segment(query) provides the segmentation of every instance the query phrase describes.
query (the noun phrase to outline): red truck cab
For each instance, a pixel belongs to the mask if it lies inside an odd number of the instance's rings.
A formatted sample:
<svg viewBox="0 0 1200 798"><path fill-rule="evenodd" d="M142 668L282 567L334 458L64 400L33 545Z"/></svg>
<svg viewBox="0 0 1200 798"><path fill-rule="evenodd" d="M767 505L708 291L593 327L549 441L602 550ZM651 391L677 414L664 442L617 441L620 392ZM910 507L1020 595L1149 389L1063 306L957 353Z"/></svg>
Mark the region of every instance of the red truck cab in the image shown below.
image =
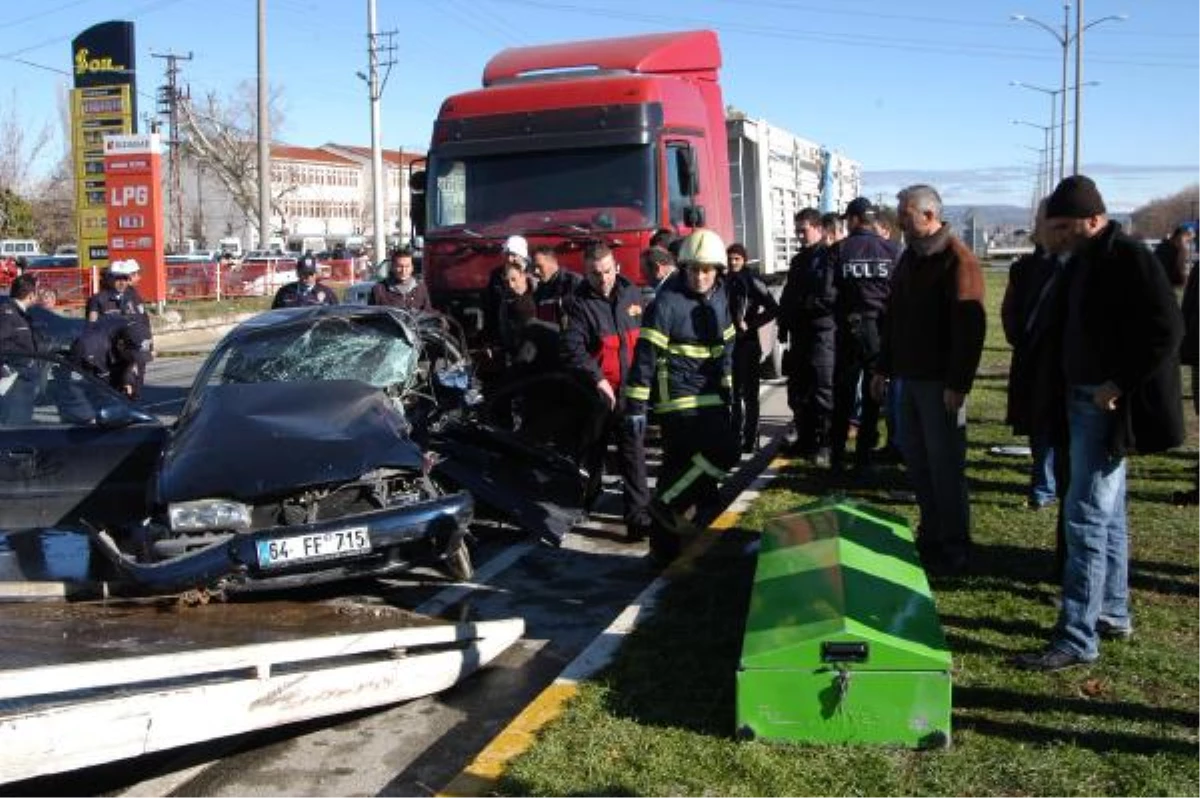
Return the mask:
<svg viewBox="0 0 1200 798"><path fill-rule="evenodd" d="M485 67L482 88L445 99L434 126L426 171L412 182L425 193L414 201L414 225L424 236L424 277L435 304L459 317L474 332L482 327L481 300L491 270L501 262L501 246L508 235L523 234L531 245L552 244L564 267L582 272L582 251L590 242L601 241L611 246L624 275L640 284L639 255L656 229L667 227L683 234L701 225L728 237L732 229L724 105L717 76L722 57L715 32L690 31L508 49L493 57Z"/></svg>

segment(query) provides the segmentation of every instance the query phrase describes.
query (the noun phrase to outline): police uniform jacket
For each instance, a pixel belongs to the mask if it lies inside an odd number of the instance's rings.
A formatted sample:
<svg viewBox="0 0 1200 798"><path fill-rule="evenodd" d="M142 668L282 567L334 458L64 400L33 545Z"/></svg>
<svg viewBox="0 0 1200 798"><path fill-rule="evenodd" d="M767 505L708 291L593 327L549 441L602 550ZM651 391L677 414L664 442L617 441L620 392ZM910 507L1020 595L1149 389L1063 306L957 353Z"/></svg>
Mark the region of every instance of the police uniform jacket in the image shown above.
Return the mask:
<svg viewBox="0 0 1200 798"><path fill-rule="evenodd" d="M586 373L594 385L604 377L616 391L623 385L633 360L642 320L641 291L623 276L618 275L610 296L606 298L598 293L588 281L581 281L565 303L565 328L561 341L561 360L566 367Z"/></svg>
<svg viewBox="0 0 1200 798"><path fill-rule="evenodd" d="M311 290L303 291L301 282L297 281L285 285L279 289L272 304L272 309L308 306L315 305L338 305L338 300L333 290L319 284L313 286Z"/></svg>
<svg viewBox="0 0 1200 798"><path fill-rule="evenodd" d="M645 311L632 366L624 389L630 415L644 414L653 386L655 392L655 413L689 413L701 408L726 406L732 384L731 369L735 331L729 311L727 293L722 278L718 279L711 293L703 297L692 292L683 273L677 273L663 285L655 299Z"/></svg>
<svg viewBox="0 0 1200 798"><path fill-rule="evenodd" d="M740 322L746 324L747 330L736 333L740 337L757 341L757 330L777 317L779 312L778 303L756 271L748 266L743 266L740 270L726 274L726 284L729 297L730 314L735 326Z"/></svg>
<svg viewBox="0 0 1200 798"><path fill-rule="evenodd" d="M852 316L879 317L886 310L891 290L891 280L899 255L899 250L896 244L872 231L860 228L841 241L836 249L836 260L833 276L837 299L837 315L839 319L846 319Z"/></svg>
<svg viewBox="0 0 1200 798"><path fill-rule="evenodd" d="M86 309L87 314L94 312L101 316L112 314L129 315L145 315L145 305L139 294L133 286L128 286L122 293L113 288L104 289L88 298Z"/></svg>
<svg viewBox="0 0 1200 798"><path fill-rule="evenodd" d="M28 354L35 354L37 350L37 344L31 320L27 310L23 309L15 300L5 300L0 305L0 350L7 353Z"/></svg>

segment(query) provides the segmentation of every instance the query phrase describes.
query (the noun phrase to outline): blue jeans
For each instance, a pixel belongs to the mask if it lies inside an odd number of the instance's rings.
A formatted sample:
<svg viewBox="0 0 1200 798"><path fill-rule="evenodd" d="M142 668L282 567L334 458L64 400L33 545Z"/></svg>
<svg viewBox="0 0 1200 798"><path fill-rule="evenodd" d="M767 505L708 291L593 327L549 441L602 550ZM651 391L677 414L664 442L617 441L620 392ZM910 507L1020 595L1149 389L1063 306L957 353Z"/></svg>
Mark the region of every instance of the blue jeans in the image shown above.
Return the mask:
<svg viewBox="0 0 1200 798"><path fill-rule="evenodd" d="M1055 451L1043 435L1031 435L1030 442L1033 460L1031 475L1029 500L1035 505L1039 507L1047 505L1057 498L1055 472Z"/></svg>
<svg viewBox="0 0 1200 798"><path fill-rule="evenodd" d="M1062 588L1062 604L1051 645L1087 660L1098 658L1097 622L1101 619L1116 627L1127 627L1131 624L1128 602L1128 543L1126 519L1126 468L1124 458L1113 457L1108 451L1107 440L1116 414L1097 408L1091 397L1096 386L1070 386L1068 405L1070 437L1070 478L1063 509L1065 516L1066 562Z"/></svg>

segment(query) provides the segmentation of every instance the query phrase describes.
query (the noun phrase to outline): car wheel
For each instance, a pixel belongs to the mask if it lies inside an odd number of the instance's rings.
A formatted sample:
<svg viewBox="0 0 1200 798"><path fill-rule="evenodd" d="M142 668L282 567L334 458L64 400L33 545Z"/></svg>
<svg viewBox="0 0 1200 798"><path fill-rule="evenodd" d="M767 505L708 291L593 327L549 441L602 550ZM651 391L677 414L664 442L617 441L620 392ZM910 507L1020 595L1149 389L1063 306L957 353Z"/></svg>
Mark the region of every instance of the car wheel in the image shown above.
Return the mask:
<svg viewBox="0 0 1200 798"><path fill-rule="evenodd" d="M443 566L449 575L458 581L469 581L474 575L474 568L469 548L465 540L460 540L459 544L443 559Z"/></svg>

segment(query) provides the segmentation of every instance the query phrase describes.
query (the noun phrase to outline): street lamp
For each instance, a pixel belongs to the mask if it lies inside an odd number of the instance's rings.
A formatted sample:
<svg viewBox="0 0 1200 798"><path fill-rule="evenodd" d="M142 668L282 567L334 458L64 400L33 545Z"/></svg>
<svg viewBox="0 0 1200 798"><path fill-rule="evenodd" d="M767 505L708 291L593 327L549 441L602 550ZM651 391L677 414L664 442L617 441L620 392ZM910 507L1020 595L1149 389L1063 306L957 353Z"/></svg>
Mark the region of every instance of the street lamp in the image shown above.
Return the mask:
<svg viewBox="0 0 1200 798"><path fill-rule="evenodd" d="M1013 14L1010 18L1015 21L1028 22L1046 31L1058 42L1062 50L1062 63L1060 89L1062 94L1061 109L1061 119L1066 120L1067 65L1070 45L1073 40L1077 42L1076 53L1075 117L1076 123L1074 134L1074 156L1073 173L1078 174L1080 133L1079 124L1081 105L1082 58L1081 53L1082 31L1107 21L1122 21L1128 19L1128 15L1123 14L1106 16L1082 25L1082 10L1083 0L1079 0L1076 21L1076 31L1073 37L1069 31L1070 2L1063 2L1063 21L1061 33L1046 23L1024 14ZM1060 176L1064 170L1066 139L1065 121L1060 139Z"/></svg>
<svg viewBox="0 0 1200 798"><path fill-rule="evenodd" d="M1010 120L1012 125L1023 125L1042 130L1044 134L1044 141L1045 145L1044 152L1049 153L1052 151L1052 136L1053 126L1040 125L1035 123L1024 120L1015 120ZM1046 193L1049 193L1053 186L1049 184ZM1047 169L1048 173L1053 170Z"/></svg>
<svg viewBox="0 0 1200 798"><path fill-rule="evenodd" d="M1009 85L1034 90L1049 95L1050 99L1050 125L1052 129L1057 128L1056 117L1056 106L1055 99L1057 95L1062 94L1065 113L1065 93L1075 87L1068 87L1057 89L1051 89L1014 80ZM1061 124L1062 128L1060 140L1058 181L1063 178L1065 150L1066 120L1064 116ZM1050 162L1053 166L1054 148L1053 135L1051 141ZM1082 85L1092 87L1100 85L1100 81L1089 81ZM1053 169L1051 169L1051 185L1056 182L1053 177Z"/></svg>
<svg viewBox="0 0 1200 798"><path fill-rule="evenodd" d="M1022 148L1038 153L1038 161L1036 165L1037 185L1037 191L1040 198L1050 192L1047 186L1051 185L1053 178L1053 169L1052 158L1048 157L1049 153L1045 149L1029 145L1021 144ZM1031 162L1025 161L1022 165L1035 166Z"/></svg>

